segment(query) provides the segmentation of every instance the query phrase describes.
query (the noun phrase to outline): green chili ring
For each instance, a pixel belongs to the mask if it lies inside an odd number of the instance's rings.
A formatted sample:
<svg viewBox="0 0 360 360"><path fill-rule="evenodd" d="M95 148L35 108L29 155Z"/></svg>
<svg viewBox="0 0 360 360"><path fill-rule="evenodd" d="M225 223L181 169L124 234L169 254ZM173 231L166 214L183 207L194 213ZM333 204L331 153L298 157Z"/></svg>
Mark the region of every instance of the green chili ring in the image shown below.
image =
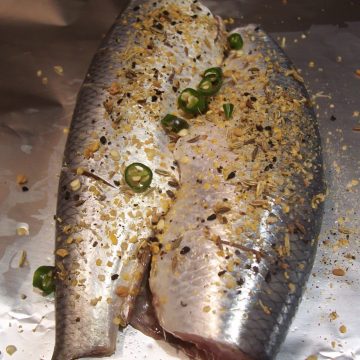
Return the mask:
<svg viewBox="0 0 360 360"><path fill-rule="evenodd" d="M213 82L217 81L222 80L223 75L222 70L220 67L213 67L206 70L205 71L203 75L203 77L211 77L211 79Z"/></svg>
<svg viewBox="0 0 360 360"><path fill-rule="evenodd" d="M222 80L220 78L216 78L215 81L213 76L209 75L209 76L204 77L198 86L198 91L203 95L208 96L216 94L220 89L222 84Z"/></svg>
<svg viewBox="0 0 360 360"><path fill-rule="evenodd" d="M178 105L184 112L195 115L196 114L202 114L206 112L207 108L207 102L205 97L199 92L191 88L186 88L186 89L182 91L178 99Z"/></svg>
<svg viewBox="0 0 360 360"><path fill-rule="evenodd" d="M55 268L52 266L41 266L35 270L33 277L33 286L39 289L46 295L48 295L55 291Z"/></svg>
<svg viewBox="0 0 360 360"><path fill-rule="evenodd" d="M125 181L133 191L139 193L143 192L149 188L153 178L153 174L150 168L145 165L141 163L132 163L126 167L125 172Z"/></svg>
<svg viewBox="0 0 360 360"><path fill-rule="evenodd" d="M161 121L161 123L164 129L169 132L179 133L181 130L190 128L189 127L189 125L187 121L172 114L167 114Z"/></svg>

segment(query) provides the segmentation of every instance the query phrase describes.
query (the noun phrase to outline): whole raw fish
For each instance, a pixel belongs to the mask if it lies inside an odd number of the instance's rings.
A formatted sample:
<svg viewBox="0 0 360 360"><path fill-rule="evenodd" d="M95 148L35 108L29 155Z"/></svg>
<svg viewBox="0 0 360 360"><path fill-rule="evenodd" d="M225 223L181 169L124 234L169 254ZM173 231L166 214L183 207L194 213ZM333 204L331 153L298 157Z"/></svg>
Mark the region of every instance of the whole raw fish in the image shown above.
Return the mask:
<svg viewBox="0 0 360 360"><path fill-rule="evenodd" d="M195 79L199 80L202 70L222 61L226 41L218 20L202 5L192 1L163 0L156 2L133 2L128 10L118 19L95 56L85 81L79 94L66 147L63 166L60 179L57 213L56 257L57 281L56 285L56 344L52 360L67 360L90 356L105 356L114 352L118 327L128 323L149 257L149 240L152 236L154 226L161 226L161 218L169 209L179 182L179 172L172 150L169 137L160 124L160 119L175 108L179 91ZM139 163L151 169L153 178L150 187L143 192L137 193L124 182L124 173L127 166L134 163Z"/></svg>

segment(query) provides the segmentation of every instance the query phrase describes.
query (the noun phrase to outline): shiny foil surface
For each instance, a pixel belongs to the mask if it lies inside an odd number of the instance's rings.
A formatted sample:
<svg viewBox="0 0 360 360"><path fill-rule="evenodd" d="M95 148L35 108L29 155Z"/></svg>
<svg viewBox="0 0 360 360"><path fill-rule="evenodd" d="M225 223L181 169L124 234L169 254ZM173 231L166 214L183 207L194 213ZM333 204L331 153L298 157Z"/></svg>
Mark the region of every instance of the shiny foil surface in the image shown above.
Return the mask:
<svg viewBox="0 0 360 360"><path fill-rule="evenodd" d="M32 287L32 274L39 265L53 265L55 215L58 180L68 128L78 92L92 58L104 35L127 2L118 0L51 0L19 1L1 0L0 5L0 294L0 359L39 359L50 360L54 343L54 297L45 298ZM236 23L232 26L256 23L275 38L301 72L316 108L323 145L323 152L328 190L316 261L304 297L277 359L281 360L316 359L360 359L360 319L358 307L360 300L360 284L358 274L360 270L359 232L360 212L359 182L360 173L360 75L355 74L360 68L360 2L356 0L301 0L224 0L226 1L203 1L213 12L226 18L233 17ZM165 360L186 358L164 342L158 342L129 327L118 335L117 351L111 359L135 359ZM25 184L17 184L17 175L25 175L28 180Z"/></svg>

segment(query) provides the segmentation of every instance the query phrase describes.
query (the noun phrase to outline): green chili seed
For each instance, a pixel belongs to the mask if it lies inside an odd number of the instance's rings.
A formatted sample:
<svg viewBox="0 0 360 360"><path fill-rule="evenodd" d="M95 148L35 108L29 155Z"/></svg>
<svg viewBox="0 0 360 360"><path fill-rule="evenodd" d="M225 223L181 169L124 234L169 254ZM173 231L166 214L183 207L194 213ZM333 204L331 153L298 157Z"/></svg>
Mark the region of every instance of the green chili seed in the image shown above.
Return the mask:
<svg viewBox="0 0 360 360"><path fill-rule="evenodd" d="M226 119L230 119L232 116L234 108L234 105L231 103L225 103L227 104L223 104L223 107Z"/></svg>
<svg viewBox="0 0 360 360"><path fill-rule="evenodd" d="M217 80L222 79L223 75L222 70L220 67L215 67L205 70L203 77L210 77L212 81L213 81Z"/></svg>
<svg viewBox="0 0 360 360"><path fill-rule="evenodd" d="M145 165L141 163L133 163L126 167L125 172L125 181L133 191L139 193L143 192L149 188L152 181L153 174L150 168Z"/></svg>
<svg viewBox="0 0 360 360"><path fill-rule="evenodd" d="M222 82L221 79L216 79L212 80L211 76L208 76L203 78L198 87L198 91L202 94L206 96L214 95L216 93L220 90Z"/></svg>
<svg viewBox="0 0 360 360"><path fill-rule="evenodd" d="M240 34L238 33L232 33L228 38L229 45L231 49L238 50L240 50L243 46L243 40Z"/></svg>
<svg viewBox="0 0 360 360"><path fill-rule="evenodd" d="M41 266L34 272L33 279L33 286L41 290L45 295L49 295L51 293L55 291L55 280L54 276L55 272L55 268L52 266Z"/></svg>
<svg viewBox="0 0 360 360"><path fill-rule="evenodd" d="M205 71L203 75L203 79L202 80L198 86L198 92L205 96L209 96L213 95L219 91L221 87L222 83L223 74L222 73L222 69L219 67L215 67L205 70Z"/></svg>
<svg viewBox="0 0 360 360"><path fill-rule="evenodd" d="M178 105L184 112L195 115L204 113L207 109L207 104L206 99L200 92L195 90L191 88L186 88L186 89L182 91L178 99Z"/></svg>

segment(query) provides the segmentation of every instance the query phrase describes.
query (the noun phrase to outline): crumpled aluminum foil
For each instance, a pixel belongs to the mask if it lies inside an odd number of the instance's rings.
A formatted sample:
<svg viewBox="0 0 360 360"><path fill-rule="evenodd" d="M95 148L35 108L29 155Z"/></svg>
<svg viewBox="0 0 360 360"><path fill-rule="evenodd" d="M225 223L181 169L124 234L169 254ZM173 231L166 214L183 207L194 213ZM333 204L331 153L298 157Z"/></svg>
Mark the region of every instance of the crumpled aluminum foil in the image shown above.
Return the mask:
<svg viewBox="0 0 360 360"><path fill-rule="evenodd" d="M53 0L23 1L2 0L0 6L0 187L0 359L50 359L54 342L54 312L53 297L43 298L31 285L33 272L38 266L53 263L54 221L58 178L66 136L77 94L92 57L104 34L127 2L119 0ZM360 68L360 3L355 0L329 1L256 0L212 1L204 1L216 14L237 19L235 25L258 23L280 43L301 72L316 104L324 150L324 158L329 192L325 204L325 211L317 258L302 303L279 355L278 360L318 359L360 359L360 319L358 308L360 289L359 218L360 132L352 130L360 127L360 77L354 73ZM129 327L119 335L118 348L112 359L159 359L166 360L184 358L167 344L150 339ZM29 235L17 236L18 223L26 223L29 227ZM28 184L17 185L16 178L20 173L27 176ZM345 276L335 276L339 268L345 271ZM25 185L30 191L21 191Z"/></svg>

